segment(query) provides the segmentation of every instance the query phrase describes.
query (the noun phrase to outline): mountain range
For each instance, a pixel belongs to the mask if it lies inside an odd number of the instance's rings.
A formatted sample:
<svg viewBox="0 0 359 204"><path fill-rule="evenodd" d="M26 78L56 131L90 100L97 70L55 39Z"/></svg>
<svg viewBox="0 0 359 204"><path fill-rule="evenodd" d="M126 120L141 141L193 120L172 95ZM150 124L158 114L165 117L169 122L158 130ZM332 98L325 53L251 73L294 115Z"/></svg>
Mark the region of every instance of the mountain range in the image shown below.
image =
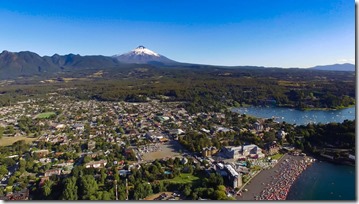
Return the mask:
<svg viewBox="0 0 359 204"><path fill-rule="evenodd" d="M147 64L152 66L171 67L186 67L209 66L211 65L198 65L194 64L177 62L153 51L143 46L140 46L130 52L119 55L109 56L96 55L90 56L84 56L72 54L62 55L44 56L42 57L33 52L27 51L15 52L3 51L0 55L0 79L11 79L19 77L23 77L37 75L51 75L58 73L76 70L79 71L87 69L98 69L130 67ZM341 71L355 71L355 66L352 64L334 64L336 65L318 66L308 69L318 70ZM241 66L237 66L235 67L225 67L228 68L241 68Z"/></svg>
<svg viewBox="0 0 359 204"><path fill-rule="evenodd" d="M312 67L311 69L318 70L335 71L355 71L355 65L348 63L343 63L345 64L341 64L325 65Z"/></svg>

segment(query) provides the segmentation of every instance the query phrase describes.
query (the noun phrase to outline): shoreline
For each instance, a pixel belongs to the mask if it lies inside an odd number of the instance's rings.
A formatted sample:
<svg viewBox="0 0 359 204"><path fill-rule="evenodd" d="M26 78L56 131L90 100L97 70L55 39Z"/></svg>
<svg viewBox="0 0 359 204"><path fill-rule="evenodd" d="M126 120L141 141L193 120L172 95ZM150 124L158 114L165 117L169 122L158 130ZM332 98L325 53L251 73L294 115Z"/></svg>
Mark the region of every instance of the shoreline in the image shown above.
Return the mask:
<svg viewBox="0 0 359 204"><path fill-rule="evenodd" d="M288 108L300 111L333 111L345 109L349 108L356 107L356 104L352 104L354 105L345 106L334 108L322 108L316 107L318 108L300 108L291 106L281 105L276 105L272 107L280 108ZM236 108L240 108L257 107L270 107L272 106L260 106L250 105L246 104L245 106L238 106L228 107L228 109L232 110L232 109Z"/></svg>
<svg viewBox="0 0 359 204"><path fill-rule="evenodd" d="M300 174L304 172L308 166L309 166L313 163L305 161L310 161L313 157L307 157L290 155L286 154L281 159L275 166L270 169L263 170L254 177L252 178L250 182L240 189L247 189L246 193L242 191L241 196L236 196L236 200L285 200L291 187Z"/></svg>

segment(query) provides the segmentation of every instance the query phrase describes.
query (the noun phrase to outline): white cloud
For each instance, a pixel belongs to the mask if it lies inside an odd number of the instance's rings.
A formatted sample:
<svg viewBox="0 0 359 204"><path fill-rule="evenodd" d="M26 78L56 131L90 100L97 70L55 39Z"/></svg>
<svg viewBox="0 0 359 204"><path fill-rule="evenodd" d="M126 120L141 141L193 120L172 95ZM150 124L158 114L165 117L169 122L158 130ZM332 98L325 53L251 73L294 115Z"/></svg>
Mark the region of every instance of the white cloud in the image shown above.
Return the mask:
<svg viewBox="0 0 359 204"><path fill-rule="evenodd" d="M340 63L355 63L355 60L353 59L338 59L337 62Z"/></svg>

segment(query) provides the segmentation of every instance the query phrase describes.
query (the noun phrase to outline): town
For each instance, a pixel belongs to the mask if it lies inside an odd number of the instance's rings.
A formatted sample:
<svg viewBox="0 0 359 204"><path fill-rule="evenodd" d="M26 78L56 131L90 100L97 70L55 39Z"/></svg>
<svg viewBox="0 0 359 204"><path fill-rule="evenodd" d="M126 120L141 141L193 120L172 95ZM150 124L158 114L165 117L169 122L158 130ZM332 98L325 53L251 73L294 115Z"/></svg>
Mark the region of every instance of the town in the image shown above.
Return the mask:
<svg viewBox="0 0 359 204"><path fill-rule="evenodd" d="M79 199L96 200L150 200L156 199L167 200L202 199L231 200L240 199L248 190L245 185L260 172L273 168L288 152L298 151L286 142L286 136L293 126L286 124L280 124L272 119L260 119L227 111L189 114L180 102L164 102L149 99L148 102L138 103L98 101L94 100L78 100L72 97L49 93L46 97L30 99L0 108L1 145L0 194L2 200L53 199L75 200ZM296 161L299 165L308 165L314 160L306 158L303 152ZM284 195L279 195L278 199L285 199Z"/></svg>

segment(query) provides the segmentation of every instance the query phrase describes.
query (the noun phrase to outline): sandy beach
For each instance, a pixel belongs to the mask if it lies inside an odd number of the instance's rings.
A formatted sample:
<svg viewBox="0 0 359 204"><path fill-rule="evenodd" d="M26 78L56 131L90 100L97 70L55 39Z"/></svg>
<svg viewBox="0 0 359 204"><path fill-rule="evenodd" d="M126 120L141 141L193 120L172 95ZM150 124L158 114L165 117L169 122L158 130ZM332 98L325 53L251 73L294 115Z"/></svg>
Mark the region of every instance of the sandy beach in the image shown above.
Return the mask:
<svg viewBox="0 0 359 204"><path fill-rule="evenodd" d="M250 181L243 189L247 189L247 192L242 192L242 196L236 196L237 200L285 200L287 193L289 190L291 185L299 175L308 165L304 163L305 157L299 156L295 156L286 154L272 169L263 170Z"/></svg>

